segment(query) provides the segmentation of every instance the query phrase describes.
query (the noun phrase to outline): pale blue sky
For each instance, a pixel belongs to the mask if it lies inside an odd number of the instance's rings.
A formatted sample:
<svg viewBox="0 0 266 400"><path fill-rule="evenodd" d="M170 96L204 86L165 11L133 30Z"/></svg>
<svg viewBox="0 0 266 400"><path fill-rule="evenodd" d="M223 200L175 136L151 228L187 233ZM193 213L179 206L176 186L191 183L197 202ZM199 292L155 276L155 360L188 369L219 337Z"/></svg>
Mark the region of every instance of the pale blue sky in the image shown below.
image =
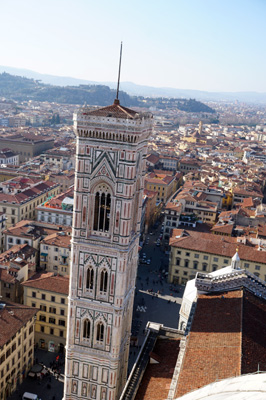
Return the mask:
<svg viewBox="0 0 266 400"><path fill-rule="evenodd" d="M116 81L117 76L120 42L123 41L123 55L121 80L144 85L215 91L266 91L266 0L131 0L0 0L1 65L30 69L42 73L80 78L95 81Z"/></svg>

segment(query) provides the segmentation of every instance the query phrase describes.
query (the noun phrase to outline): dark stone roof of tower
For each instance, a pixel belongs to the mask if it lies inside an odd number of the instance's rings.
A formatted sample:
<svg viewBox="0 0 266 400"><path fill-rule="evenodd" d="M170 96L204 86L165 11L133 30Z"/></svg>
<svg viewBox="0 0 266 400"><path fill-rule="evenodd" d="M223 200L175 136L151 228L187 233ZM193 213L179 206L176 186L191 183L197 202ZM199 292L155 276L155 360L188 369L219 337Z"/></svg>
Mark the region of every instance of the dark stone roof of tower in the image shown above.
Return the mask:
<svg viewBox="0 0 266 400"><path fill-rule="evenodd" d="M119 100L115 100L113 104L109 106L101 108L95 110L82 113L84 114L93 116L106 117L129 119L133 119L137 117L138 117L139 113L133 110L120 105Z"/></svg>

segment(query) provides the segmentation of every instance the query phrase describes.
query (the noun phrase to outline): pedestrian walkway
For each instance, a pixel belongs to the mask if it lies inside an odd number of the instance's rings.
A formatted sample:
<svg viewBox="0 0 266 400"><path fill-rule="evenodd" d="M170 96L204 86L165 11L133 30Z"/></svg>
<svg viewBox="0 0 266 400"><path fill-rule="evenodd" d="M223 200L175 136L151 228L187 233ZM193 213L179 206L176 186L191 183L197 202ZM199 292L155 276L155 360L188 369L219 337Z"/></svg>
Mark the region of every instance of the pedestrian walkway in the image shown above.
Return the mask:
<svg viewBox="0 0 266 400"><path fill-rule="evenodd" d="M10 396L9 396L7 400L21 400L24 392L28 392L32 393L37 394L40 399L45 400L62 400L63 395L64 367L64 355L56 353L52 353L45 350L40 349L36 349L34 354L35 358L35 364L39 364L43 366L47 369L48 373L46 376L42 375L40 379L35 379L28 377L24 380L17 390Z"/></svg>

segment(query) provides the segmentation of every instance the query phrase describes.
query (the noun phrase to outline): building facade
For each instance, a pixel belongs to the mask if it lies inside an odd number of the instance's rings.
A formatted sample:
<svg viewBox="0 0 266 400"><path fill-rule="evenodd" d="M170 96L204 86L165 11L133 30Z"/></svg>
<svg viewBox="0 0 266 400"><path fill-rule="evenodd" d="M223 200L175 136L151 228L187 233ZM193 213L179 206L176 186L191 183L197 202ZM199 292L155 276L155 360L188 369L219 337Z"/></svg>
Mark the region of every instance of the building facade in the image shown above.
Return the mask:
<svg viewBox="0 0 266 400"><path fill-rule="evenodd" d="M150 113L141 114L121 106L116 99L113 105L91 112L86 106L74 114L74 127L77 137L74 218L72 236L72 260L70 280L69 306L64 395L65 400L85 399L114 400L118 399L126 380L132 314L138 255L139 236L147 144L152 128L152 118Z"/></svg>
<svg viewBox="0 0 266 400"><path fill-rule="evenodd" d="M52 352L59 352L64 353L66 341L67 317L68 310L67 303L69 284L69 277L56 276L52 273L44 273L42 274L38 274L27 281L23 283L24 293L24 304L27 306L36 308L36 313L38 310L35 326L35 332L34 341L40 348L48 350Z"/></svg>
<svg viewBox="0 0 266 400"><path fill-rule="evenodd" d="M61 231L47 236L41 241L40 246L40 268L49 272L53 272L65 276L70 274L69 267L70 261L70 243L71 237L70 232Z"/></svg>
<svg viewBox="0 0 266 400"><path fill-rule="evenodd" d="M35 317L37 310L30 307L14 303L0 303L1 332L0 339L0 399L4 400L15 391L18 385L21 384L23 380L32 367L34 358L34 333Z"/></svg>
<svg viewBox="0 0 266 400"><path fill-rule="evenodd" d="M35 208L42 203L49 197L59 194L60 190L60 185L53 182L38 180L35 182L30 182L27 187L23 189L23 185L19 184L17 179L12 179L1 184L0 199L0 211L6 214L6 224L7 228L17 223L23 219L35 219L37 214ZM11 189L16 185L20 185L18 189ZM24 180L23 176L18 179ZM25 178L25 180L31 181L29 179Z"/></svg>
<svg viewBox="0 0 266 400"><path fill-rule="evenodd" d="M261 250L256 244L245 244L239 238L215 235L208 233L193 231L187 231L183 229L173 229L169 244L171 248L169 266L169 273L168 277L169 283L180 284L186 284L187 281L195 278L197 272L209 273L230 265L230 261L237 248L241 259L240 264L240 268L244 268L263 280L266 280L266 252Z"/></svg>

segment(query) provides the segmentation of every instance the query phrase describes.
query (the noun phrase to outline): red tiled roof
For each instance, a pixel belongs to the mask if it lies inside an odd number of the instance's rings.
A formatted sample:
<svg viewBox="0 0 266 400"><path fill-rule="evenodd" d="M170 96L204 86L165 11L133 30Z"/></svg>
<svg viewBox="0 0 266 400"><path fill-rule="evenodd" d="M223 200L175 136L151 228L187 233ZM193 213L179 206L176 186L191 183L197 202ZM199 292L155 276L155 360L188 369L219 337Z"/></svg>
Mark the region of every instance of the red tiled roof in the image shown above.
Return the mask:
<svg viewBox="0 0 266 400"><path fill-rule="evenodd" d="M146 370L144 375L140 386L136 395L135 400L161 400L167 398L175 366L179 351L180 339L162 339L158 338L151 357L153 356L160 362L157 364L149 364Z"/></svg>
<svg viewBox="0 0 266 400"><path fill-rule="evenodd" d="M118 103L115 101L112 105L102 108L96 109L98 110L89 111L83 114L94 116L106 117L119 118L127 119L128 118L132 119L136 116L137 112L131 109L122 106Z"/></svg>
<svg viewBox="0 0 266 400"><path fill-rule="evenodd" d="M217 380L223 379L241 374L241 341L242 299L243 293L241 289L235 291L214 295L199 295L195 314L190 332L188 336L184 358L178 381L175 397L181 396L188 392L192 391Z"/></svg>
<svg viewBox="0 0 266 400"><path fill-rule="evenodd" d="M213 229L212 227L211 231L216 232L223 233L231 235L233 230L234 226L233 224L227 224L223 225L217 225L213 226Z"/></svg>
<svg viewBox="0 0 266 400"><path fill-rule="evenodd" d="M47 291L59 293L63 294L68 295L69 291L69 277L65 276L56 276L55 277L53 273L45 273L41 274L35 274L31 279L27 281L22 283L22 285L28 287Z"/></svg>
<svg viewBox="0 0 266 400"><path fill-rule="evenodd" d="M6 305L0 312L1 327L0 332L0 347L3 347L5 343L9 341L33 316L37 313L38 309L14 303L6 303Z"/></svg>
<svg viewBox="0 0 266 400"><path fill-rule="evenodd" d="M242 204L241 202L241 206L245 208L250 207L254 207L254 203L252 197L248 197L250 198L244 198Z"/></svg>
<svg viewBox="0 0 266 400"><path fill-rule="evenodd" d="M146 159L147 161L153 164L156 164L159 160L159 156L158 156L154 154L151 154L147 156Z"/></svg>
<svg viewBox="0 0 266 400"><path fill-rule="evenodd" d="M240 259L266 264L265 252L261 251L258 251L256 247L251 245L247 245L237 242L237 238L226 236L213 235L213 234L198 232L190 230L188 236L177 238L176 237L175 229L173 229L171 237L169 243L172 247L181 248L218 255L226 257L233 257L238 247L238 251Z"/></svg>
<svg viewBox="0 0 266 400"><path fill-rule="evenodd" d="M70 246L71 236L69 235L63 234L66 232L57 232L49 235L44 238L41 243L45 243L45 244L57 246L57 247L70 248Z"/></svg>

